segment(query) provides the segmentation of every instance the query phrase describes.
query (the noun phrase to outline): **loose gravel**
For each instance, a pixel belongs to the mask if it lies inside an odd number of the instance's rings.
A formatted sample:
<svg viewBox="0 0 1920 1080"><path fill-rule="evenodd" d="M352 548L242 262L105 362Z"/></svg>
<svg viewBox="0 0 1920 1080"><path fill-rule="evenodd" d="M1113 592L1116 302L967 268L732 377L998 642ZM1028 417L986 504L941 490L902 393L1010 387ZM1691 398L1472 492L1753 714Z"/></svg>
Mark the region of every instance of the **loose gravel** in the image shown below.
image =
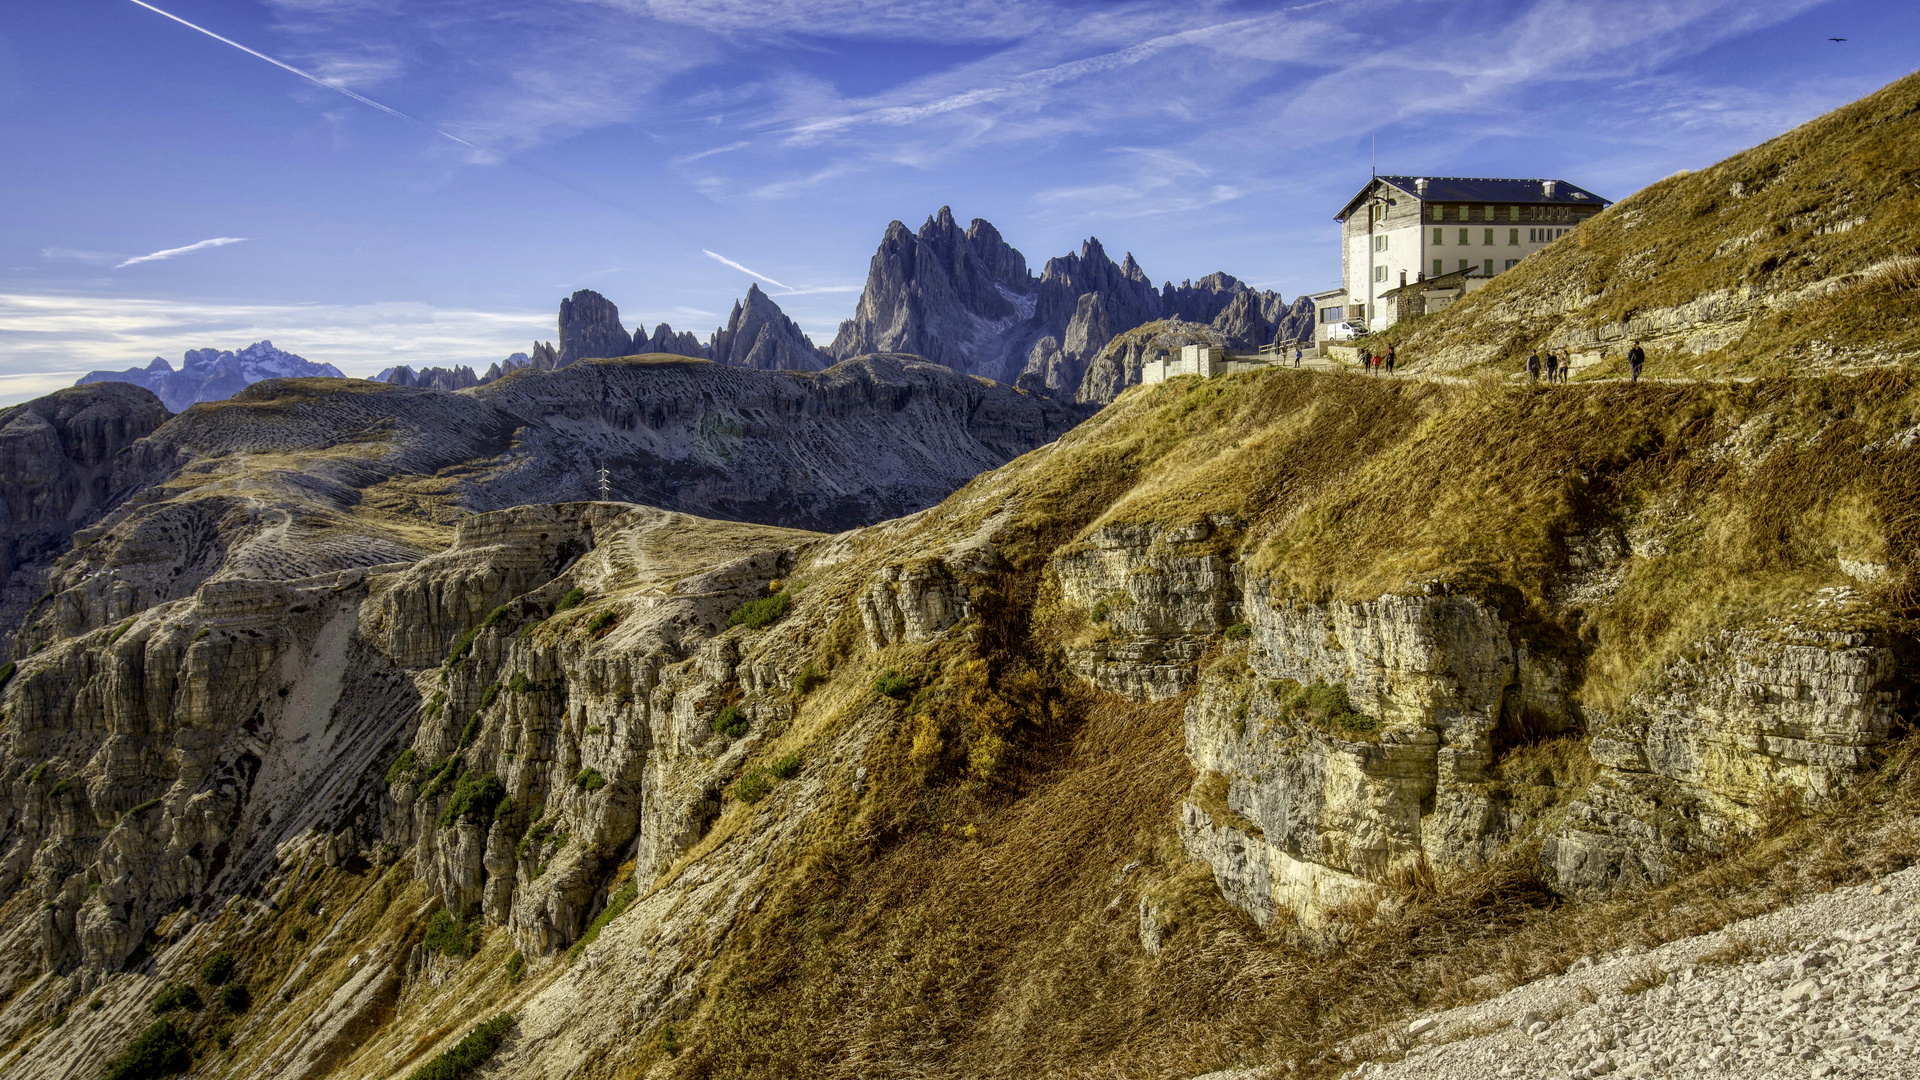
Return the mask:
<svg viewBox="0 0 1920 1080"><path fill-rule="evenodd" d="M1579 1080L1601 1077L1809 1078L1816 1080L1920 1076L1920 868L1914 868L1656 949L1581 961L1564 975L1531 983L1479 1004L1417 1018L1404 1028L1353 1040L1340 1056L1360 1063L1344 1075L1350 1080L1475 1080L1516 1077Z"/></svg>

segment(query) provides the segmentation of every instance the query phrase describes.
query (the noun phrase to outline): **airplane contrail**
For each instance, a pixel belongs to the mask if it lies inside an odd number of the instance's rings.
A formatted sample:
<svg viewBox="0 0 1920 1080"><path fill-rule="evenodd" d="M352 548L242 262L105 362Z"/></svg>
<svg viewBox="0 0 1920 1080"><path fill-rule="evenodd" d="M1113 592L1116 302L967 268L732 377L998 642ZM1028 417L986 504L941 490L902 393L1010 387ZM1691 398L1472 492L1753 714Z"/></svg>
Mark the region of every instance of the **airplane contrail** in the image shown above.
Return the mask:
<svg viewBox="0 0 1920 1080"><path fill-rule="evenodd" d="M709 257L723 264L783 289L788 289L792 288L714 252L703 248L703 253Z"/></svg>
<svg viewBox="0 0 1920 1080"><path fill-rule="evenodd" d="M285 70L323 87L335 91L360 103L426 129L468 148L479 151L480 147L450 134L429 123L384 105L335 83L326 80L232 40L141 0L131 0L131 2Z"/></svg>
<svg viewBox="0 0 1920 1080"><path fill-rule="evenodd" d="M113 267L117 269L146 262L166 260L177 255L207 248L223 246L244 241L249 238L227 237L219 237L172 249L167 249L131 258Z"/></svg>

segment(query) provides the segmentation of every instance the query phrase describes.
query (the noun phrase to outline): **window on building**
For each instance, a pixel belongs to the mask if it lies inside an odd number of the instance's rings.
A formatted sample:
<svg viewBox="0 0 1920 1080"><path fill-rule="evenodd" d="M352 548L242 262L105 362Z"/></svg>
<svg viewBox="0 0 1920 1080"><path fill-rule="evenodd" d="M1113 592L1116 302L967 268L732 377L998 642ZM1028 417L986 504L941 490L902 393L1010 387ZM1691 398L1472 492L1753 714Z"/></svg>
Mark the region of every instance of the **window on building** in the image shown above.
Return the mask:
<svg viewBox="0 0 1920 1080"><path fill-rule="evenodd" d="M1470 230L1465 228L1458 229L1458 243L1463 246L1470 245Z"/></svg>
<svg viewBox="0 0 1920 1080"><path fill-rule="evenodd" d="M1387 280L1388 268L1383 265L1374 267L1373 281L1377 282L1383 282Z"/></svg>
<svg viewBox="0 0 1920 1080"><path fill-rule="evenodd" d="M1389 237L1386 235L1379 235L1374 237L1373 244L1373 251L1380 252L1388 250L1388 241Z"/></svg>
<svg viewBox="0 0 1920 1080"><path fill-rule="evenodd" d="M1494 235L1496 230L1489 228L1484 230L1483 242L1483 246L1492 246L1495 242Z"/></svg>
<svg viewBox="0 0 1920 1080"><path fill-rule="evenodd" d="M1516 266L1519 260L1517 259L1506 259L1504 265L1504 269L1510 270Z"/></svg>
<svg viewBox="0 0 1920 1080"><path fill-rule="evenodd" d="M1509 246L1516 246L1520 244L1519 234L1520 230L1517 228L1509 229Z"/></svg>
<svg viewBox="0 0 1920 1080"><path fill-rule="evenodd" d="M1443 260L1437 258L1433 260L1433 273L1436 278L1444 274L1443 264Z"/></svg>
<svg viewBox="0 0 1920 1080"><path fill-rule="evenodd" d="M1378 202L1370 206L1370 219L1375 222L1381 221L1384 216L1385 207Z"/></svg>
<svg viewBox="0 0 1920 1080"><path fill-rule="evenodd" d="M1494 260L1490 258L1484 260L1483 268L1484 272L1487 276L1493 276L1495 272L1494 269Z"/></svg>
<svg viewBox="0 0 1920 1080"><path fill-rule="evenodd" d="M1364 319L1366 315L1366 304L1356 302L1351 305L1351 317L1356 320Z"/></svg>
<svg viewBox="0 0 1920 1080"><path fill-rule="evenodd" d="M1436 245L1444 245L1444 240L1445 230L1436 226L1433 230L1433 243Z"/></svg>
<svg viewBox="0 0 1920 1080"><path fill-rule="evenodd" d="M1521 208L1518 206L1508 206L1509 213L1508 218L1509 222L1521 220Z"/></svg>
<svg viewBox="0 0 1920 1080"><path fill-rule="evenodd" d="M1320 309L1320 322L1329 323L1341 321L1344 317L1344 308L1340 306L1331 306Z"/></svg>
<svg viewBox="0 0 1920 1080"><path fill-rule="evenodd" d="M1444 206L1440 204L1433 204L1429 207L1430 215L1430 219L1434 221L1443 221L1445 216L1444 211Z"/></svg>
<svg viewBox="0 0 1920 1080"><path fill-rule="evenodd" d="M1465 271L1469 268L1470 262L1466 259L1458 259L1458 271Z"/></svg>

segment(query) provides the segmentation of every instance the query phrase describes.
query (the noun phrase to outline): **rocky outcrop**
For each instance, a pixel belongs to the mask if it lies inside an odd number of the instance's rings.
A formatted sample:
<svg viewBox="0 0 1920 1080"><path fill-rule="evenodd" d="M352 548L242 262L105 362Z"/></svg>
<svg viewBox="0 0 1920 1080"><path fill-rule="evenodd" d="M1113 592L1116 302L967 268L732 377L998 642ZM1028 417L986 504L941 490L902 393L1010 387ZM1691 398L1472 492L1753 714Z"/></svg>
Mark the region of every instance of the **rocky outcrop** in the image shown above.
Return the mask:
<svg viewBox="0 0 1920 1080"><path fill-rule="evenodd" d="M1067 647L1068 666L1097 687L1138 699L1162 699L1196 688L1185 712L1187 751L1198 776L1180 814L1188 853L1211 864L1221 893L1264 925L1283 917L1317 923L1342 906L1375 901L1384 885L1483 865L1519 839L1543 840L1543 869L1560 890L1573 893L1663 882L1692 860L1716 857L1783 805L1824 800L1870 764L1893 722L1897 683L1892 649L1857 600L1831 599L1821 606L1818 630L1784 619L1724 634L1673 666L1616 712L1584 706L1566 664L1475 596L1443 587L1361 603L1306 602L1265 579L1248 579L1228 553L1231 521L1182 527L1108 526L1051 563L1065 600L1088 621ZM1493 771L1502 753L1583 731L1577 763L1521 776Z"/></svg>
<svg viewBox="0 0 1920 1080"><path fill-rule="evenodd" d="M211 349L187 350L178 372L164 358L156 357L145 369L135 368L120 372L96 371L83 376L75 385L105 382L123 382L141 386L156 394L169 411L180 412L195 403L225 400L255 382L273 378L324 377L343 378L344 374L331 364L315 363L275 348L271 341L262 340L236 352Z"/></svg>
<svg viewBox="0 0 1920 1080"><path fill-rule="evenodd" d="M753 284L742 302L736 302L726 326L715 331L708 353L716 363L762 370L818 371L832 363L778 306ZM655 335L670 335L670 330L663 325ZM655 351L674 352L679 350L663 348Z"/></svg>
<svg viewBox="0 0 1920 1080"><path fill-rule="evenodd" d="M634 354L632 338L621 325L617 306L593 290L580 290L561 301L558 322L559 351L556 366L565 367L585 357L615 358Z"/></svg>

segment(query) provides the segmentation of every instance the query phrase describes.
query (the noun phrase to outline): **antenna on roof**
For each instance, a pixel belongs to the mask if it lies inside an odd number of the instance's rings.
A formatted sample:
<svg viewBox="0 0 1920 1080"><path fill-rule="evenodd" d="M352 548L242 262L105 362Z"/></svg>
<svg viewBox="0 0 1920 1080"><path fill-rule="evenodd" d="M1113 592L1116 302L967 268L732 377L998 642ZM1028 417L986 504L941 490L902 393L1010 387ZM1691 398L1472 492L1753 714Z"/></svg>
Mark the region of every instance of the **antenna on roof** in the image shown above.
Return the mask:
<svg viewBox="0 0 1920 1080"><path fill-rule="evenodd" d="M1370 137L1371 143L1371 156L1370 171L1373 176L1377 178L1377 133Z"/></svg>

